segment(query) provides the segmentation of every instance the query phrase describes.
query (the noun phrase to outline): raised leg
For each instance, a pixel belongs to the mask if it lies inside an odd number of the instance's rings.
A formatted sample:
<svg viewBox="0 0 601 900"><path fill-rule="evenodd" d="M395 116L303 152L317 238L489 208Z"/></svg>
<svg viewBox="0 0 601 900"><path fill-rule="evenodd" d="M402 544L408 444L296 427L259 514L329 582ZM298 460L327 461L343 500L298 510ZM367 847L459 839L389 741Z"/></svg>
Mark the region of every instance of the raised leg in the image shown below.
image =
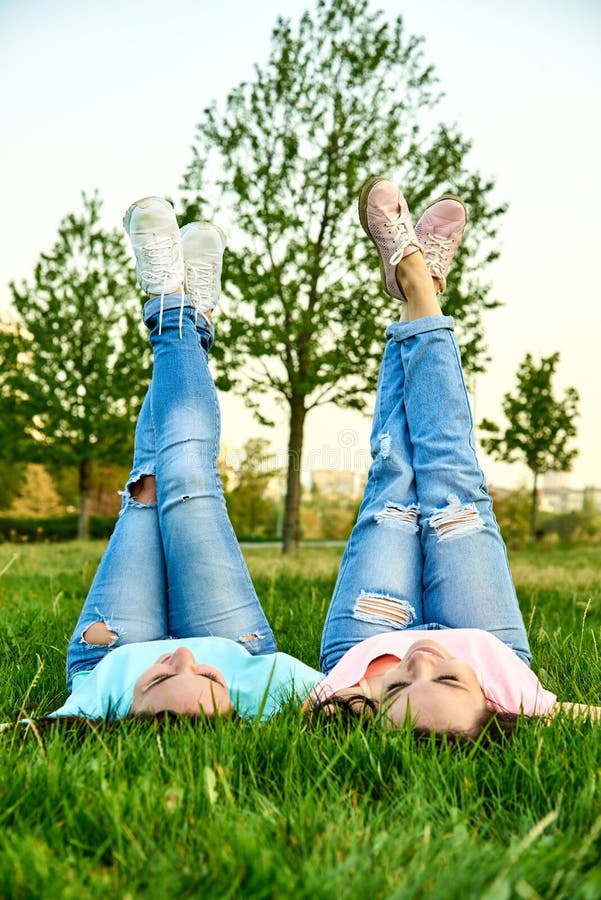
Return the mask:
<svg viewBox="0 0 601 900"><path fill-rule="evenodd" d="M155 476L154 430L151 423L150 398L148 393L142 406L136 427L133 468L124 491L121 510L114 531L101 561L69 644L67 656L67 682L70 690L74 674L93 669L112 647L127 643L160 639L168 636L166 573L156 502L145 502L144 476Z"/></svg>
<svg viewBox="0 0 601 900"><path fill-rule="evenodd" d="M149 328L154 357L154 370L150 393L150 410L155 434L158 513L167 569L169 634L177 638L216 635L240 642L252 653L267 653L276 650L273 636L258 599L227 513L218 468L220 414L217 396L208 365L208 353L213 336L208 320L185 301L182 308L181 297L168 296L150 299L145 306L144 320Z"/></svg>
<svg viewBox="0 0 601 900"><path fill-rule="evenodd" d="M393 324L387 331L388 343L381 372L372 439L373 463L359 517L344 556L322 640L322 667L326 673L351 646L369 636L396 628L479 627L495 634L528 663L531 654L508 565L506 552L474 449L471 416L451 320L442 316L436 292L444 290L449 266L460 242L467 216L461 199L447 195L429 206L414 229L405 199L395 186L382 179L371 179L360 192L359 207L362 226L378 248L385 291L404 302L403 322ZM383 529L378 527L385 519L396 529L401 547L387 547ZM391 588L378 587L378 578Z"/></svg>
<svg viewBox="0 0 601 900"><path fill-rule="evenodd" d="M123 220L136 257L136 269L140 285L151 297L144 308L144 320L149 329L154 356L153 378L150 389L150 411L156 446L156 485L159 524L167 569L169 635L178 638L217 635L241 642L251 653L266 653L275 650L274 638L259 602L227 514L217 465L220 431L220 413L207 355L212 342L212 330L208 317L219 299L221 267L226 238L218 227L205 223L195 223L179 231L173 207L161 197L146 197L131 205Z"/></svg>
<svg viewBox="0 0 601 900"><path fill-rule="evenodd" d="M457 345L452 330L452 319L438 314L392 325L387 334L399 347L406 380L405 403L420 510L420 526L424 563L424 618L427 623L453 628L481 628L494 634L513 649L526 663L532 658L509 567L506 550L493 511L484 476L477 459L473 437L473 423Z"/></svg>
<svg viewBox="0 0 601 900"><path fill-rule="evenodd" d="M405 376L398 344L390 340L386 346L380 372L371 439L372 462L359 515L344 553L336 586L323 630L321 653L321 668L327 673L351 646L369 637L398 628L420 625L422 621L422 554L418 530L418 509L410 443L404 405Z"/></svg>

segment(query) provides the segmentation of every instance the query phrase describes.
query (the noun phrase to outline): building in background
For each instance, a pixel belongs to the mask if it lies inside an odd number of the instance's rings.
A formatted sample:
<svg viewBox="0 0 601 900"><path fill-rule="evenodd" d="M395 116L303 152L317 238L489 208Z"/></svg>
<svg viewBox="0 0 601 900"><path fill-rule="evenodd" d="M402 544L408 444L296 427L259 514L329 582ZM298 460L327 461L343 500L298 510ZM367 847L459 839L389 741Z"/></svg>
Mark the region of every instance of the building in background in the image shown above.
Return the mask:
<svg viewBox="0 0 601 900"><path fill-rule="evenodd" d="M363 490L366 477L365 473L346 470L324 469L314 469L311 473L311 489L328 496L338 496L352 498L360 496Z"/></svg>
<svg viewBox="0 0 601 900"><path fill-rule="evenodd" d="M601 513L601 488L591 486L584 488L574 488L570 487L569 473L548 473L543 476L542 485L539 491L539 507L541 511L561 514L576 511L585 511Z"/></svg>

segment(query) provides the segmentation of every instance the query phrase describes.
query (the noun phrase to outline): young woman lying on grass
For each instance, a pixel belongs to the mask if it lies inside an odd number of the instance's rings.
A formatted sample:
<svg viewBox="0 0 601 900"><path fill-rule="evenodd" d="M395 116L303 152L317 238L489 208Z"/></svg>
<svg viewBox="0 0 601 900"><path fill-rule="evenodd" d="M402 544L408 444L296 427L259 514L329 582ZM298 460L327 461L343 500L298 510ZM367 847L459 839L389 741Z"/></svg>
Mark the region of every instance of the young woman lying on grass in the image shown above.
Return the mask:
<svg viewBox="0 0 601 900"><path fill-rule="evenodd" d="M131 206L123 221L136 253L138 278L143 289L151 295L143 310L154 355L153 377L136 425L133 469L124 491L120 517L97 572L68 648L67 677L70 696L53 717L118 718L167 712L193 716L218 714L268 718L295 691L303 699L322 674L276 649L272 632L259 602L227 514L217 466L220 426L218 399L208 367L208 352L214 339L209 316L219 296L224 237L219 228L199 222L179 230L173 209L165 200L150 197Z"/></svg>
<svg viewBox="0 0 601 900"><path fill-rule="evenodd" d="M462 201L449 195L430 205L414 229L406 202L400 191L384 179L372 179L362 189L359 202L360 223L379 251L381 275L386 292L403 303L403 320L389 326L376 397L371 444L373 461L358 518L347 545L323 633L321 659L326 678L312 693L312 707L331 713L337 705L354 712L377 711L389 727L401 727L409 717L419 730L475 738L492 718L497 731L510 728L519 714L549 717L563 707L598 720L601 708L559 703L530 670L531 653L510 572L506 553L474 447L472 418L451 318L442 315L436 292L444 291L448 269L462 237L467 215ZM437 634L417 639L421 631Z"/></svg>

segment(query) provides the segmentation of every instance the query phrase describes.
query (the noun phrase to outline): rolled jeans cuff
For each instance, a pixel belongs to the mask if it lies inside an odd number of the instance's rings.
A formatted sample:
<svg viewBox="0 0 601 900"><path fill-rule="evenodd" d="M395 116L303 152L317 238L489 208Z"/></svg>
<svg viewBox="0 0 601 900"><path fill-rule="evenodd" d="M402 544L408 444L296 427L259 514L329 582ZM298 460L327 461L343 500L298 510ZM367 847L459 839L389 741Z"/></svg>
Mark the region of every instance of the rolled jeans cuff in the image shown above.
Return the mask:
<svg viewBox="0 0 601 900"><path fill-rule="evenodd" d="M386 340L392 340L400 342L420 334L438 330L454 330L454 321L451 316L433 315L410 321L395 322L388 326L386 333Z"/></svg>
<svg viewBox="0 0 601 900"><path fill-rule="evenodd" d="M164 294L162 301L162 314L173 309L188 311L193 313L196 327L200 333L202 346L206 351L210 350L214 342L214 327L212 323L202 312L198 312L187 296L179 293ZM161 296L154 296L144 303L143 314L144 324L151 330L150 320L161 313Z"/></svg>

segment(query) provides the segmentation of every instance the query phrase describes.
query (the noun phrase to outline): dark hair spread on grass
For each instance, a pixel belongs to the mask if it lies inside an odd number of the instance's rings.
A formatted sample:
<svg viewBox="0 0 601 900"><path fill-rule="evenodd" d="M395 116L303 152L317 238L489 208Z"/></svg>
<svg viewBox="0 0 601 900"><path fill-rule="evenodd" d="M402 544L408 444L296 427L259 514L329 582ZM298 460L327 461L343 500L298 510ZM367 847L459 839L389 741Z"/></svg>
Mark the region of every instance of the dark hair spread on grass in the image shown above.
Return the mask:
<svg viewBox="0 0 601 900"><path fill-rule="evenodd" d="M488 707L483 712L475 724L474 730L475 736L459 731L448 730L440 734L415 724L412 729L413 736L417 739L431 739L433 735L442 740L471 745L482 738L487 743L501 743L513 734L520 715L508 712L501 712ZM378 704L373 700L358 693L350 696L333 696L314 702L309 711L313 719L321 725L332 725L340 722L350 725L356 726L357 722L365 727L376 718L380 711Z"/></svg>

